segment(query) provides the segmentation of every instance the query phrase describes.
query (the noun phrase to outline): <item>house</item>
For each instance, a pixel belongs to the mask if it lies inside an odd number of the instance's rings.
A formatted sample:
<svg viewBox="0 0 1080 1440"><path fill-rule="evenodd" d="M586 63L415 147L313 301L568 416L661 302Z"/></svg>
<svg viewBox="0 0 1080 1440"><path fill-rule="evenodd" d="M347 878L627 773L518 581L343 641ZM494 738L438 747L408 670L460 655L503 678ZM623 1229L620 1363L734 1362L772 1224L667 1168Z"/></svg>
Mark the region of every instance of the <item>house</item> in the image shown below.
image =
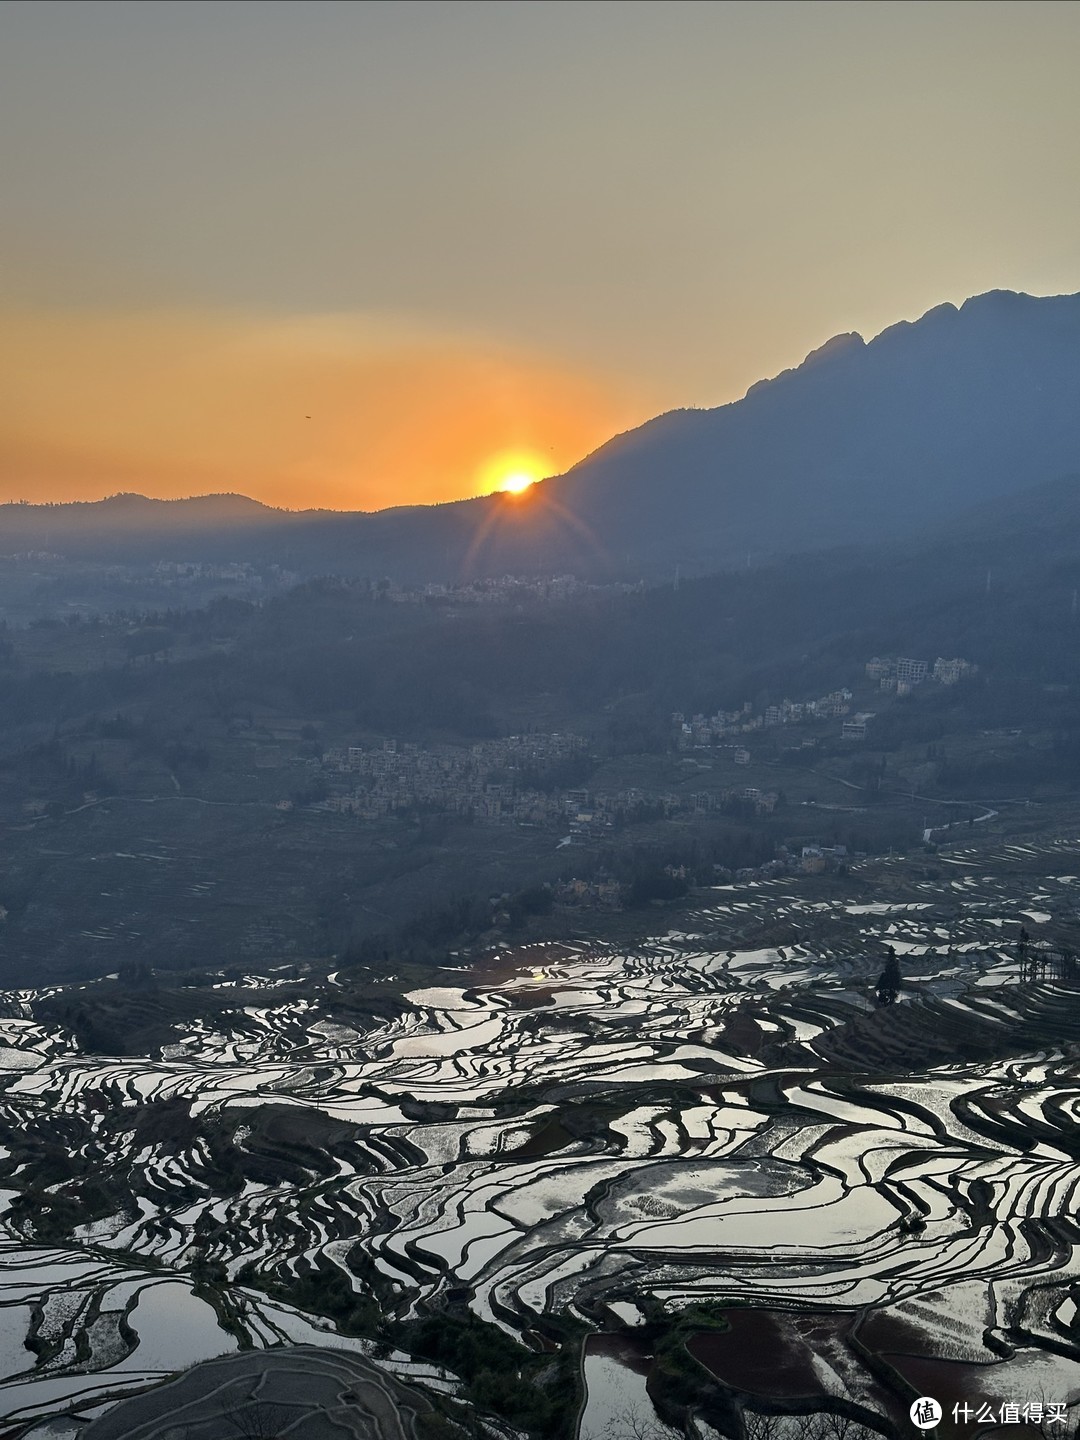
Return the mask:
<svg viewBox="0 0 1080 1440"><path fill-rule="evenodd" d="M943 684L948 685L956 684L962 679L976 672L977 666L961 658L947 659L938 656L933 668L933 678Z"/></svg>
<svg viewBox="0 0 1080 1440"><path fill-rule="evenodd" d="M826 858L819 846L804 846L802 851L799 870L807 874L817 874L824 873L826 869Z"/></svg>
<svg viewBox="0 0 1080 1440"><path fill-rule="evenodd" d="M928 661L903 657L896 660L896 677L898 682L916 685L920 683L926 678L928 671Z"/></svg>
<svg viewBox="0 0 1080 1440"><path fill-rule="evenodd" d="M853 717L843 721L841 732L842 739L846 741L863 741L866 737L866 730L868 722L874 718L874 712L859 712Z"/></svg>

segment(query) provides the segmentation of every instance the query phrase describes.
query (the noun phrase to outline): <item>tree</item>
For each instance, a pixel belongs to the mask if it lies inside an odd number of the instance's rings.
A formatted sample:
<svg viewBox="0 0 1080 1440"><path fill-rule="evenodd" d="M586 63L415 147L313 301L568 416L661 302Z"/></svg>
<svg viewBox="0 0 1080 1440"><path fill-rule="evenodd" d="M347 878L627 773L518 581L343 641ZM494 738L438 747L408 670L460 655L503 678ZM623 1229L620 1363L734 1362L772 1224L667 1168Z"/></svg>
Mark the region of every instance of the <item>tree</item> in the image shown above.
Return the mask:
<svg viewBox="0 0 1080 1440"><path fill-rule="evenodd" d="M887 950L887 958L885 966L878 979L876 993L876 1000L879 1005L889 1005L895 1002L903 983L898 960L894 949L890 946Z"/></svg>
<svg viewBox="0 0 1080 1440"><path fill-rule="evenodd" d="M296 1412L285 1405L272 1404L252 1397L222 1405L224 1419L238 1440L283 1440L288 1425L296 1421Z"/></svg>
<svg viewBox="0 0 1080 1440"><path fill-rule="evenodd" d="M1034 981L1036 977L1035 962L1029 951L1030 935L1022 924L1019 933L1017 948L1017 956L1020 966L1021 978L1026 981Z"/></svg>
<svg viewBox="0 0 1080 1440"><path fill-rule="evenodd" d="M669 1440L676 1433L661 1422L657 1416L648 1417L632 1407L627 1407L620 1411L609 1420L604 1431L604 1440Z"/></svg>
<svg viewBox="0 0 1080 1440"><path fill-rule="evenodd" d="M753 1411L743 1411L743 1420L747 1440L813 1440L878 1440L878 1432L846 1415L833 1412L821 1412L811 1415L798 1414L784 1415Z"/></svg>

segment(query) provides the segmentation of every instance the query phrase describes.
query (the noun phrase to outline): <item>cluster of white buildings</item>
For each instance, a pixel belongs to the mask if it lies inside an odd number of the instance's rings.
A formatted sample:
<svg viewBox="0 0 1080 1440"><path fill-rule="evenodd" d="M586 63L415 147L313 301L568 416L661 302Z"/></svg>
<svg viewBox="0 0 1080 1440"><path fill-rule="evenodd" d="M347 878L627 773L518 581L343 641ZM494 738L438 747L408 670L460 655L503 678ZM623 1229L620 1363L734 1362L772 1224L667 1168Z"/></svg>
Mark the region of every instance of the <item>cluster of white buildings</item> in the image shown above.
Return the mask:
<svg viewBox="0 0 1080 1440"><path fill-rule="evenodd" d="M759 815L773 812L779 794L749 786L689 793L625 787L605 792L569 786L540 789L537 784L545 770L584 753L588 742L576 734L556 732L509 736L462 747L439 745L427 747L390 738L374 746L357 745L327 749L318 765L332 786L331 794L317 802L317 808L372 821L409 810L426 809L465 816L481 821L558 829L572 841L598 840L622 825L654 818L698 814L746 805Z"/></svg>
<svg viewBox="0 0 1080 1440"><path fill-rule="evenodd" d="M867 677L878 681L881 690L902 695L908 694L916 686L931 678L941 684L952 685L976 673L978 668L974 663L961 658L947 659L939 656L932 666L926 660L909 657L874 657L864 666Z"/></svg>
<svg viewBox="0 0 1080 1440"><path fill-rule="evenodd" d="M320 803L322 808L374 820L402 810L427 807L488 820L504 820L533 825L551 824L567 815L565 795L527 787L526 778L585 751L586 740L571 733L554 732L511 736L477 743L468 748L438 745L428 747L387 738L378 746L352 746L327 749L322 758L323 773L350 779Z"/></svg>
<svg viewBox="0 0 1080 1440"><path fill-rule="evenodd" d="M617 910L621 908L622 888L617 881L607 876L603 876L594 879L572 878L568 880L556 882L552 889L553 902L559 909L600 909Z"/></svg>
<svg viewBox="0 0 1080 1440"><path fill-rule="evenodd" d="M737 710L687 716L678 710L671 716L677 749L691 749L715 746L723 740L778 726L796 725L824 719L843 718L842 739L853 741L864 739L875 712L862 711L850 716L853 691L841 688L815 699L797 702L786 699L757 713L749 700ZM977 672L977 665L963 658L938 658L931 667L928 661L911 657L874 657L864 665L867 678L878 681L880 690L902 696L929 678L944 685L953 685ZM733 756L735 763L747 764L750 757L744 746L735 745Z"/></svg>
<svg viewBox="0 0 1080 1440"><path fill-rule="evenodd" d="M620 582L604 585L587 583L570 574L551 576L528 576L508 575L492 578L480 578L454 585L430 583L417 587L404 586L392 581L378 582L372 588L379 598L398 604L437 604L504 605L519 602L560 602L591 593L636 593L644 589L643 581L633 584Z"/></svg>
<svg viewBox="0 0 1080 1440"><path fill-rule="evenodd" d="M840 717L848 713L853 696L850 690L842 688L812 700L797 702L786 699L776 705L771 705L756 714L749 700L737 711L727 712L721 710L710 716L696 714L687 718L683 712L673 712L672 719L677 747L683 749L715 745L718 740L783 725L800 724L820 719ZM735 763L747 763L750 755L743 750L744 759L739 754L740 747L736 747Z"/></svg>

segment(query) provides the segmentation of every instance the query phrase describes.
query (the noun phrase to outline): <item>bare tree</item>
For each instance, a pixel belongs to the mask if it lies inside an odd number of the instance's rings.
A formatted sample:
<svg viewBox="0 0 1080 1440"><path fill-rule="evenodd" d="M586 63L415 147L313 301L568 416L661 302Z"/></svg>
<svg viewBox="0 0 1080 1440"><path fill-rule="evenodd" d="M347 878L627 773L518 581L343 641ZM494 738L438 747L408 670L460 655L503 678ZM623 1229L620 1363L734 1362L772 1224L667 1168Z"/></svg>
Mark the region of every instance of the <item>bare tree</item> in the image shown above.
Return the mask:
<svg viewBox="0 0 1080 1440"><path fill-rule="evenodd" d="M787 1440L790 1433L790 1417L762 1412L744 1411L743 1420L747 1440Z"/></svg>
<svg viewBox="0 0 1080 1440"><path fill-rule="evenodd" d="M829 1411L812 1413L783 1414L746 1409L742 1416L746 1440L882 1440L879 1432L846 1415ZM672 1440L678 1432L667 1426L657 1417L644 1415L638 1410L627 1408L613 1415L604 1428L604 1440ZM1055 1440L1067 1440L1060 1430Z"/></svg>
<svg viewBox="0 0 1080 1440"><path fill-rule="evenodd" d="M835 1412L819 1412L812 1414L780 1414L744 1410L743 1419L747 1440L880 1440L878 1433L860 1422Z"/></svg>
<svg viewBox="0 0 1080 1440"><path fill-rule="evenodd" d="M239 1440L282 1440L288 1422L297 1415L285 1405L277 1405L251 1398L245 1398L223 1407L223 1418Z"/></svg>
<svg viewBox="0 0 1080 1440"><path fill-rule="evenodd" d="M674 1432L656 1417L642 1415L639 1410L628 1407L614 1415L606 1424L604 1432L605 1440L671 1440Z"/></svg>

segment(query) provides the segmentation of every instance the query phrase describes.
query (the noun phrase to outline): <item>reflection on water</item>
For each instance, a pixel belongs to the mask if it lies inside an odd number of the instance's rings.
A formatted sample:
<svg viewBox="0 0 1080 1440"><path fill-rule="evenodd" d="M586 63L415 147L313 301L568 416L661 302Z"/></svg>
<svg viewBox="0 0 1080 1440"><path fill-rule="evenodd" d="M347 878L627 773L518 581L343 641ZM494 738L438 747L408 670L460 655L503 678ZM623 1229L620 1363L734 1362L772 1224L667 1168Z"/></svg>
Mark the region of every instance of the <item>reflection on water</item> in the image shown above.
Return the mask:
<svg viewBox="0 0 1080 1440"><path fill-rule="evenodd" d="M640 1296L673 1310L697 1302L893 1313L909 1307L938 1357L956 1329L964 1284L992 1298L995 1326L1020 1323L1038 1346L1067 1344L1079 1254L1058 1218L1076 1213L1080 1182L1075 1133L1080 1115L1071 1023L1056 991L1018 985L985 884L957 920L932 907L801 901L784 883L726 891L742 925L823 919L844 925L845 946L696 950L700 936L668 937L629 953L583 947L505 957L467 990L449 984L409 992L397 1012L354 1030L316 1000L290 997L179 1027L160 1058L124 1059L78 1054L68 1035L29 1021L7 1022L0 1043L27 1055L27 1066L1 1064L0 1117L13 1135L60 1122L82 1172L115 1169L132 1192L109 1218L72 1231L69 1249L45 1249L11 1208L0 1268L8 1302L0 1332L0 1415L41 1414L43 1404L180 1367L237 1347L186 1277L203 1261L235 1280L249 1264L264 1283L288 1284L312 1266L337 1267L361 1296L369 1281L351 1260L357 1240L383 1283L378 1304L401 1317L429 1314L453 1290L476 1316L519 1335L546 1313L612 1314L632 1325ZM644 1385L648 1358L626 1337L589 1342L582 1440L663 1433ZM330 1338L251 1290L232 1286L224 1297L243 1345ZM899 950L919 994L881 1020L870 1000L884 942ZM227 1190L199 1131L207 1115L232 1128L243 1184ZM955 1061L959 1053L994 1055L997 1035L1042 1034L1050 1015L1059 1048L1003 1060ZM56 1343L48 1366L31 1370L23 1342L34 1308L43 1309ZM286 1181L267 1172L266 1106L297 1160ZM931 1026L942 1042L924 1072L905 1067L909 1034ZM164 1139L149 1115L163 1101L192 1119L192 1139ZM306 1141L332 1163L306 1169ZM139 1291L129 1322L139 1342L119 1320ZM984 1359L980 1324L970 1358Z"/></svg>
<svg viewBox="0 0 1080 1440"><path fill-rule="evenodd" d="M203 1360L235 1351L239 1347L236 1338L220 1328L212 1307L197 1297L182 1283L166 1281L148 1286L140 1292L138 1302L129 1319L130 1326L138 1333L140 1342L135 1353L139 1369L160 1369L166 1371L186 1368Z"/></svg>
<svg viewBox="0 0 1080 1440"><path fill-rule="evenodd" d="M590 1336L585 1348L584 1367L586 1397L579 1429L579 1440L666 1440L679 1434L662 1423L647 1392L647 1378L651 1356L644 1346L630 1339L608 1335Z"/></svg>

